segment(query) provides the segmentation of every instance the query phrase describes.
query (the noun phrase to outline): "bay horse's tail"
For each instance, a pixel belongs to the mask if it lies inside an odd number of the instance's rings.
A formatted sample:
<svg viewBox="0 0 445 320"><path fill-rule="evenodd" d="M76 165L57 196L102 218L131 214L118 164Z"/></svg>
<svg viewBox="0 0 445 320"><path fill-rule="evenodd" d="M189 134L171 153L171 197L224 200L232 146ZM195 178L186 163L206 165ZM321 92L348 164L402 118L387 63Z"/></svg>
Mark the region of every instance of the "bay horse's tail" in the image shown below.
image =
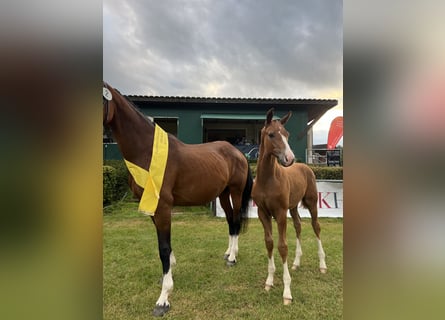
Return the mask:
<svg viewBox="0 0 445 320"><path fill-rule="evenodd" d="M253 185L253 180L251 170L249 164L248 165L248 170L246 182L243 192L242 196L242 200L240 213L241 223L241 232L243 232L247 231L249 202L251 198L251 193Z"/></svg>

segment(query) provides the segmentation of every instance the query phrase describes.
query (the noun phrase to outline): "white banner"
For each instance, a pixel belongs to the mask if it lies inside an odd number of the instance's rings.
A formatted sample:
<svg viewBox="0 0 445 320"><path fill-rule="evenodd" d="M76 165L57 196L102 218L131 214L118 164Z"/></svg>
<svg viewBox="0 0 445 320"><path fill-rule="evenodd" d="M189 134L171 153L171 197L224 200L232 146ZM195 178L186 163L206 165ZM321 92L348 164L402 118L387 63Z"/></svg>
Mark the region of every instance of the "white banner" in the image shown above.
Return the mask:
<svg viewBox="0 0 445 320"><path fill-rule="evenodd" d="M318 200L318 217L343 218L343 181L331 180L317 180ZM258 218L258 209L255 203L251 200L249 204L249 210L248 214L249 218ZM216 200L216 217L225 217L225 214L221 206L218 197ZM298 209L301 218L310 217L310 213L306 208L302 207L300 202ZM288 218L290 214L288 210Z"/></svg>

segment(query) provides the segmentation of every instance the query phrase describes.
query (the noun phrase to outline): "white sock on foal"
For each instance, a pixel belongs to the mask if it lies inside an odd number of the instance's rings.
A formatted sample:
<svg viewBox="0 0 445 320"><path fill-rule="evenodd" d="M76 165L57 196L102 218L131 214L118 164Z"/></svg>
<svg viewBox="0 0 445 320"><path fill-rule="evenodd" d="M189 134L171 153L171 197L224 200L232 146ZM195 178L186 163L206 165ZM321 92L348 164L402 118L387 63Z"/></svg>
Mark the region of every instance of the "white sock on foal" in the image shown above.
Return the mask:
<svg viewBox="0 0 445 320"><path fill-rule="evenodd" d="M325 253L323 249L322 244L320 239L317 239L318 245L318 254L320 262L319 267L321 273L326 273L327 271L327 266L325 260Z"/></svg>
<svg viewBox="0 0 445 320"><path fill-rule="evenodd" d="M295 259L292 266L292 270L295 270L300 266L301 262L302 250L300 241L297 237L296 242L296 250Z"/></svg>
<svg viewBox="0 0 445 320"><path fill-rule="evenodd" d="M286 306L292 302L292 297L290 287L291 281L291 277L289 272L287 260L283 264L283 282L284 286L283 297L283 301Z"/></svg>
<svg viewBox="0 0 445 320"><path fill-rule="evenodd" d="M274 258L273 256L269 259L268 266L268 276L266 280L265 289L267 291L269 291L273 285L274 279L274 275L276 268L274 262Z"/></svg>

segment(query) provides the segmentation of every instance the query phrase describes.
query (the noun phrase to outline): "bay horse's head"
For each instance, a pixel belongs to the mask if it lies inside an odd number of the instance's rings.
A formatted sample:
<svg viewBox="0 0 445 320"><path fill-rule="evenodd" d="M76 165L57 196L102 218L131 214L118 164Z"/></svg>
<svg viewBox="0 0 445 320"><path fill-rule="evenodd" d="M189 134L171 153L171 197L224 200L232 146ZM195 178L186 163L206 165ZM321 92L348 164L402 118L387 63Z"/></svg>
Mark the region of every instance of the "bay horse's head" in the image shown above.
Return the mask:
<svg viewBox="0 0 445 320"><path fill-rule="evenodd" d="M282 118L278 120L273 120L273 113L274 109L272 108L267 111L265 124L261 131L261 139L262 149L260 152L265 154L270 153L276 157L280 163L284 166L290 166L294 162L295 158L294 154L290 148L288 142L289 133L284 127L284 126L292 115L291 110Z"/></svg>

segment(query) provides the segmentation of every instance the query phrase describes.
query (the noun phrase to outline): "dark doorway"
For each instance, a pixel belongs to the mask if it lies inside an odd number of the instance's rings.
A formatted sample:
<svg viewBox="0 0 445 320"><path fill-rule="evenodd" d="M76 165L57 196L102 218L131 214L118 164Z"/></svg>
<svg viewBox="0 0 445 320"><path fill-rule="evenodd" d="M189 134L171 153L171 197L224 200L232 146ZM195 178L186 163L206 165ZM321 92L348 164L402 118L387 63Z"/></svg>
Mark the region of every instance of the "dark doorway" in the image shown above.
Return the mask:
<svg viewBox="0 0 445 320"><path fill-rule="evenodd" d="M167 132L172 134L177 137L178 131L178 118L169 118L159 117L155 117L154 120L154 122L160 126L161 128Z"/></svg>
<svg viewBox="0 0 445 320"><path fill-rule="evenodd" d="M244 129L206 129L204 138L206 143L207 142L222 140L227 141L232 144L240 144L245 138L246 134L246 130Z"/></svg>

